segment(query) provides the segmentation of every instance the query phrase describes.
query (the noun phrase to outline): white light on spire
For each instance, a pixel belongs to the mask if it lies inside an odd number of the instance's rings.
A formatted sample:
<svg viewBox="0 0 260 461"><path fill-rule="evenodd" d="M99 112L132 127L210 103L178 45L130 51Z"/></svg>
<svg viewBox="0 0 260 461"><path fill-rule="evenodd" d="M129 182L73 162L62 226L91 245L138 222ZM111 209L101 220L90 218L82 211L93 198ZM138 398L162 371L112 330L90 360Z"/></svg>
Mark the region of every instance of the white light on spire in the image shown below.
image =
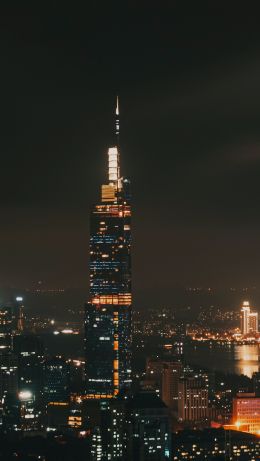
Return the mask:
<svg viewBox="0 0 260 461"><path fill-rule="evenodd" d="M116 107L116 115L119 115L119 98L117 95L117 99L116 102L117 100Z"/></svg>
<svg viewBox="0 0 260 461"><path fill-rule="evenodd" d="M113 147L108 149L108 171L109 181L118 183L118 182L120 178L119 157L119 153L117 147Z"/></svg>

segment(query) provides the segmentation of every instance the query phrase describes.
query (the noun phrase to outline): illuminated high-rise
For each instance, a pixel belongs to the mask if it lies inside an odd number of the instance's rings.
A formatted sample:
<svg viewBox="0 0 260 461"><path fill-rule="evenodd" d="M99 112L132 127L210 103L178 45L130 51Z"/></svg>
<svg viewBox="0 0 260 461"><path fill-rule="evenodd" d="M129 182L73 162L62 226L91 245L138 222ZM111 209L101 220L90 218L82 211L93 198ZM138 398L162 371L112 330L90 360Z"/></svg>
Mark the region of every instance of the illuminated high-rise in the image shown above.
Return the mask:
<svg viewBox="0 0 260 461"><path fill-rule="evenodd" d="M244 335L250 334L250 333L254 334L258 333L258 312L254 311L252 311L248 301L244 301L241 310L241 333Z"/></svg>
<svg viewBox="0 0 260 461"><path fill-rule="evenodd" d="M119 122L119 107L117 99L115 118L115 136L114 145L108 149L108 183L101 186L101 202L94 207L91 213L90 224L90 301L86 304L85 315L86 385L86 395L90 398L110 398L115 396L123 389L129 388L131 384L131 305L132 301L131 290L131 223L130 183L128 179L122 177L120 171Z"/></svg>

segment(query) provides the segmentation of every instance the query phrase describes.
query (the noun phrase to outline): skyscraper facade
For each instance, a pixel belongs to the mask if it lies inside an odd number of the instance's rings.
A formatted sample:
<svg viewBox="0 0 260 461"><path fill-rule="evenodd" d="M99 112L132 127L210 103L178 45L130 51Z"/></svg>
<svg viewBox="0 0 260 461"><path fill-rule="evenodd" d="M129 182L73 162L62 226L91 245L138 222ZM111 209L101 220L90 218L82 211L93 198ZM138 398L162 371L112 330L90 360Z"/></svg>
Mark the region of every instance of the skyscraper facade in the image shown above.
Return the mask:
<svg viewBox="0 0 260 461"><path fill-rule="evenodd" d="M115 134L114 145L108 149L108 183L101 186L101 202L93 207L90 219L90 300L85 307L85 340L86 362L86 395L90 398L110 398L115 396L123 389L129 388L131 384L131 306L132 302L131 287L131 214L130 181L120 175L119 120L119 106L117 101L115 120Z"/></svg>
<svg viewBox="0 0 260 461"><path fill-rule="evenodd" d="M51 402L57 403L58 402L67 402L69 399L69 366L66 361L59 357L56 357L52 359L46 360L43 366L43 395L45 403L47 404Z"/></svg>
<svg viewBox="0 0 260 461"><path fill-rule="evenodd" d="M255 334L259 333L258 324L258 312L254 311L253 312L250 306L248 301L244 301L241 310L241 331L242 335Z"/></svg>
<svg viewBox="0 0 260 461"><path fill-rule="evenodd" d="M255 433L259 434L260 428L260 398L256 397L254 393L238 393L236 397L233 400L233 421L235 425L239 428L240 426L244 426L244 430L249 431L247 432Z"/></svg>
<svg viewBox="0 0 260 461"><path fill-rule="evenodd" d="M178 416L179 420L186 422L191 421L196 422L205 420L208 416L208 390L205 383L203 379L190 376L192 377L184 377L179 380L179 385Z"/></svg>

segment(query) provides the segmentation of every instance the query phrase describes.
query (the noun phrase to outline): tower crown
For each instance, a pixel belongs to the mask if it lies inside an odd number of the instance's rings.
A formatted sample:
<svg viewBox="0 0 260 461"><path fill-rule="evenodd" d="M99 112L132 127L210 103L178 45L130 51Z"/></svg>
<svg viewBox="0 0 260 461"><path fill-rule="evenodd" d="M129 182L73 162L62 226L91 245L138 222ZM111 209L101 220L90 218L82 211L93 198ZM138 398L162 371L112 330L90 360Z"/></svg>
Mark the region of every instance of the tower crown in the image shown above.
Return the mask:
<svg viewBox="0 0 260 461"><path fill-rule="evenodd" d="M119 105L119 98L117 95L116 102L115 119L115 139L117 147L119 148L119 141L120 123Z"/></svg>
<svg viewBox="0 0 260 461"><path fill-rule="evenodd" d="M117 196L118 192L122 190L122 179L120 171L120 159L119 136L119 131L120 127L119 118L119 98L117 95L116 99L115 118L115 130L114 134L115 140L114 146L108 149L108 184L102 186L102 202L114 202L117 200Z"/></svg>

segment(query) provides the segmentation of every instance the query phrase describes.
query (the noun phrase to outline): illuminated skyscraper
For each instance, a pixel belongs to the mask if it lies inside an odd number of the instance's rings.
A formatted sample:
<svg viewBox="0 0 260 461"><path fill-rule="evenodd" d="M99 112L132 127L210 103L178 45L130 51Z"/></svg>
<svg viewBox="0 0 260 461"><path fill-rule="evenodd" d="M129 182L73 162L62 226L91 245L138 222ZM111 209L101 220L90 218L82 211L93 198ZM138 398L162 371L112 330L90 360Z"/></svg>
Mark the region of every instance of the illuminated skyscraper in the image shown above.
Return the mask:
<svg viewBox="0 0 260 461"><path fill-rule="evenodd" d="M244 301L241 310L241 332L244 336L245 335L252 333L254 334L258 333L258 312L254 311L252 311L248 301Z"/></svg>
<svg viewBox="0 0 260 461"><path fill-rule="evenodd" d="M120 175L119 121L119 107L117 98L115 118L115 137L114 146L108 149L108 184L102 185L101 190L101 203L95 205L91 213L90 226L90 301L86 304L85 319L86 380L87 378L86 393L89 398L108 398L116 396L121 389L129 388L131 384L131 305L132 301L131 290L131 232L130 221L131 217L130 188L129 180Z"/></svg>

